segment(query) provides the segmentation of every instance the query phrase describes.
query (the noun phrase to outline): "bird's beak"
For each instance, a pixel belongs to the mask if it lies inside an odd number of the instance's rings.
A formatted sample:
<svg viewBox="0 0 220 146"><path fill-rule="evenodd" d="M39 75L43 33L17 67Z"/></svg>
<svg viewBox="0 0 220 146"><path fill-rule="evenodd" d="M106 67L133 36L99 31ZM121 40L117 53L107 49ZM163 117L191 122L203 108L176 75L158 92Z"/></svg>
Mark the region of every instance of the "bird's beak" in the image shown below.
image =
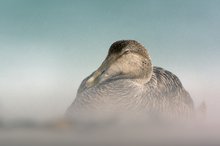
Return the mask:
<svg viewBox="0 0 220 146"><path fill-rule="evenodd" d="M86 87L89 87L87 88L94 86L104 80L106 80L108 75L105 74L106 71L110 66L113 62L114 61L113 57L110 57L108 56L101 65L91 76L86 82Z"/></svg>

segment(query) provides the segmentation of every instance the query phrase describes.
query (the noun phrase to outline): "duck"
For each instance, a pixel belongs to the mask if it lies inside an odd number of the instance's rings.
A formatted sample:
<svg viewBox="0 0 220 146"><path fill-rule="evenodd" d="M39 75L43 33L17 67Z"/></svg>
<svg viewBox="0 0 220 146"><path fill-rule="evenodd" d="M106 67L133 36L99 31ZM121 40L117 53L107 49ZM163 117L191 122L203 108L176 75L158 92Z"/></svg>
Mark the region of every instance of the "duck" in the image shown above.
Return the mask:
<svg viewBox="0 0 220 146"><path fill-rule="evenodd" d="M79 87L75 98L73 102L67 110L67 115L71 116L75 114L79 114L83 112L92 113L122 113L129 112L131 113L136 112L153 115L158 115L171 118L181 118L188 119L192 117L194 112L194 102L190 95L183 86L180 80L176 75L169 71L160 67L153 66L148 50L136 40L120 40L113 43L109 48L107 56L98 69L97 69L82 81Z"/></svg>

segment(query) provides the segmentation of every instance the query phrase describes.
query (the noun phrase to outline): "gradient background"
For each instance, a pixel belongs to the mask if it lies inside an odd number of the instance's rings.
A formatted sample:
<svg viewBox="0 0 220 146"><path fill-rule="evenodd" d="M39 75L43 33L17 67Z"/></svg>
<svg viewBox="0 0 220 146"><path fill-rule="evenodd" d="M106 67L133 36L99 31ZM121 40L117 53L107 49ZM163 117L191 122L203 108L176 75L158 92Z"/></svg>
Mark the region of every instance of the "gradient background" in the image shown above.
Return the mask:
<svg viewBox="0 0 220 146"><path fill-rule="evenodd" d="M58 117L63 115L66 109L73 102L78 86L83 79L98 67L106 56L109 47L114 41L122 39L136 39L147 47L152 57L153 64L167 69L178 75L186 89L190 92L197 106L203 100L207 102L209 116L216 119L220 118L219 116L215 116L219 111L220 100L219 96L220 90L219 84L220 64L220 1L216 0L147 0L108 0L15 0L0 0L0 114L3 119L24 119L45 120Z"/></svg>

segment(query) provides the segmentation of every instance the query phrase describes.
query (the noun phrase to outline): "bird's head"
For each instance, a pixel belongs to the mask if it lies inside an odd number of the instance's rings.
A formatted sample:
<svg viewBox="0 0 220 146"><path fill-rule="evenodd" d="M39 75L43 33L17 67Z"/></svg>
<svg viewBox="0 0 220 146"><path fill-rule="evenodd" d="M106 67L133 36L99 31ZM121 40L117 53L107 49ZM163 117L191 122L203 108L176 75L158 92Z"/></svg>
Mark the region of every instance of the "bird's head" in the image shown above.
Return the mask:
<svg viewBox="0 0 220 146"><path fill-rule="evenodd" d="M124 78L131 79L135 81L142 81L146 82L150 80L152 73L153 68L152 65L150 57L146 49L141 44L134 40L122 40L116 42L112 44L108 52L108 54L106 58L101 65L90 77L86 82L86 87L91 87L97 84L112 78Z"/></svg>

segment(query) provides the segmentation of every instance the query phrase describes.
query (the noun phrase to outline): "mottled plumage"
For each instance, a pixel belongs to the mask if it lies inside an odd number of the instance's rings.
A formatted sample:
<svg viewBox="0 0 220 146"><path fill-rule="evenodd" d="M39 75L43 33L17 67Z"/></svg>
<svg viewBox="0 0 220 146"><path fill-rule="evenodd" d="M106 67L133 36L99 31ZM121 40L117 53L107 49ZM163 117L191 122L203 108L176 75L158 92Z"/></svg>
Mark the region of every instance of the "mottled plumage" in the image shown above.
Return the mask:
<svg viewBox="0 0 220 146"><path fill-rule="evenodd" d="M185 90L177 76L168 71L158 67L153 67L151 61L150 57L146 49L136 41L132 40L121 40L123 41L118 41L112 44L105 60L100 67L82 82L78 90L76 98L73 103L69 108L67 113L71 116L75 113L79 113L83 111L90 112L99 112L103 113L108 112L131 112L154 113L170 117L181 117L188 118L192 116L193 112L193 102L188 92Z"/></svg>

